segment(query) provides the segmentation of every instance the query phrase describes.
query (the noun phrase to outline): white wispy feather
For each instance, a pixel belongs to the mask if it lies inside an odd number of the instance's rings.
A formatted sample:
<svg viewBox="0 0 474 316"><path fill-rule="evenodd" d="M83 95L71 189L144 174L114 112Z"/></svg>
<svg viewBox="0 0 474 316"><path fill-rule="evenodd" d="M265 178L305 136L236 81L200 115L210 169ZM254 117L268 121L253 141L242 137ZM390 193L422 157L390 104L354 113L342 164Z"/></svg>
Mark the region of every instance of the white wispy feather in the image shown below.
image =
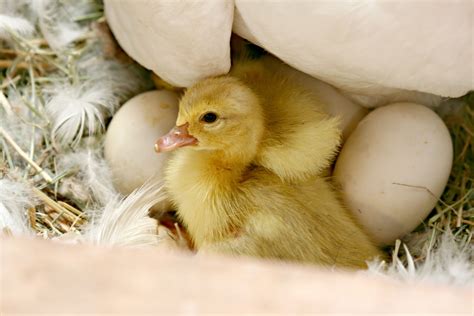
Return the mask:
<svg viewBox="0 0 474 316"><path fill-rule="evenodd" d="M82 239L96 244L124 246L137 246L156 245L160 242L157 233L157 221L148 216L149 209L154 205L161 202L166 198L161 183L148 183L132 193L122 201L118 196L107 204L104 209L99 212L101 214L96 220L92 220L88 227L86 228Z"/></svg>
<svg viewBox="0 0 474 316"><path fill-rule="evenodd" d="M24 18L28 21L34 24L37 20L37 14L33 9L31 5L32 0L0 0L0 13L13 16L20 16Z"/></svg>
<svg viewBox="0 0 474 316"><path fill-rule="evenodd" d="M105 126L105 118L112 115L114 109L118 103L118 99L106 85L94 85L90 83L75 85L63 85L55 86L52 92L53 97L46 105L46 110L52 121L52 138L60 144L59 145L77 147L81 138L84 134L92 136L104 130Z"/></svg>
<svg viewBox="0 0 474 316"><path fill-rule="evenodd" d="M36 14L31 9L30 0L0 0L0 39L9 39L12 32L24 37L30 37L35 31L35 27L34 25L37 19Z"/></svg>
<svg viewBox="0 0 474 316"><path fill-rule="evenodd" d="M27 215L27 209L34 206L37 202L30 188L26 184L6 179L0 179L0 231L6 229L14 235L33 235L33 231L30 227Z"/></svg>
<svg viewBox="0 0 474 316"><path fill-rule="evenodd" d="M46 105L46 110L53 124L52 129L52 137L59 145L77 147L82 136L99 134L104 131L105 120L113 115L121 103L129 97L142 91L147 87L142 73L134 66L126 66L113 62L91 57L85 59L79 63L78 68L80 77L88 78L86 82L77 84L59 83L43 89L50 98Z"/></svg>
<svg viewBox="0 0 474 316"><path fill-rule="evenodd" d="M32 0L31 4L39 19L38 23L39 27L49 46L56 50L61 50L65 48L70 44L82 36L87 32L87 28L74 22L74 18L89 13L94 2L86 0L67 0L63 1L53 0Z"/></svg>
<svg viewBox="0 0 474 316"><path fill-rule="evenodd" d="M18 106L14 105L13 108L14 113L9 115L0 107L0 125L4 131L6 131L10 137L14 140L17 145L25 151L32 148L31 146L39 147L43 140L43 131L34 125L38 122L33 118L31 118L30 124L27 124L25 119L20 118L19 113L20 111ZM16 167L21 168L25 168L27 164L23 158L9 145L7 143L4 138L0 136L0 160L3 153L4 157L8 156L13 161L9 161Z"/></svg>
<svg viewBox="0 0 474 316"><path fill-rule="evenodd" d="M391 263L387 264L383 262L377 261L369 263L369 269L367 273L394 278L407 282L424 282L464 286L470 286L474 285L474 246L469 243L464 243L456 242L454 237L449 229L438 238L437 245L424 250L426 258L420 263L415 262L407 246L403 245L406 256L406 266L398 256L394 257Z"/></svg>
<svg viewBox="0 0 474 316"><path fill-rule="evenodd" d="M60 189L60 193L73 199L78 200L82 203L92 202L101 206L105 205L110 201L114 199L117 194L112 183L111 174L106 162L97 149L86 148L75 152L68 153L63 155L59 155L57 159L57 169L60 174L71 170L75 172L73 176L68 177L61 182Z"/></svg>
<svg viewBox="0 0 474 316"><path fill-rule="evenodd" d="M7 131L8 133L15 141L21 148L27 148L29 142L31 138L31 127L26 125L22 122L14 115L6 115L0 108L0 125L3 129ZM0 147L1 151L5 151L10 149L4 141L2 137L0 137ZM14 151L11 153L14 154Z"/></svg>
<svg viewBox="0 0 474 316"><path fill-rule="evenodd" d="M87 54L82 59L78 61L78 69L80 76L99 84L105 85L109 87L111 91L117 98L120 102L126 100L132 96L151 88L150 82L147 77L147 72L135 65L125 65L113 60L105 60L101 58L97 58L97 52L94 49Z"/></svg>
<svg viewBox="0 0 474 316"><path fill-rule="evenodd" d="M13 16L4 14L0 14L0 39L6 39L10 38L11 31L12 32L16 33L22 36L29 36L34 33L35 29L32 23L26 19L22 17L18 16Z"/></svg>

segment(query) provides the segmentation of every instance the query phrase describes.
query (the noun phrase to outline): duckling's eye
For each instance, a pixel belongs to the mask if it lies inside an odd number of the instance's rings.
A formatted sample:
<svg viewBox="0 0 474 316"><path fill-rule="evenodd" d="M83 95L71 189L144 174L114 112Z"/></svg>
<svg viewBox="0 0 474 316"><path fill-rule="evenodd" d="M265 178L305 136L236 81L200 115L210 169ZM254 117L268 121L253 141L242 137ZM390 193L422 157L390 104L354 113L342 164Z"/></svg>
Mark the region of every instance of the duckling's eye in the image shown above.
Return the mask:
<svg viewBox="0 0 474 316"><path fill-rule="evenodd" d="M203 115L200 120L203 122L208 123L212 123L216 121L218 117L216 113L212 112L208 112Z"/></svg>

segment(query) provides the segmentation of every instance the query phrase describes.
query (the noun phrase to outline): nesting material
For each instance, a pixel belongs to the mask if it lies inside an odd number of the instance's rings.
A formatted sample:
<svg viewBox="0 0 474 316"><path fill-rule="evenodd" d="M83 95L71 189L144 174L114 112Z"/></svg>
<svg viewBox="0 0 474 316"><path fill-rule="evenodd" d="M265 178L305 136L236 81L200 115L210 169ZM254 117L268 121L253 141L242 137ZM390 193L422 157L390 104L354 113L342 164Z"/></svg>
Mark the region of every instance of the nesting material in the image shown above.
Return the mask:
<svg viewBox="0 0 474 316"><path fill-rule="evenodd" d="M118 206L121 198L113 187L109 171L102 157L102 137L107 122L122 102L150 86L148 75L133 63L117 59L120 51L111 38L104 22L102 4L92 1L7 1L0 2L0 89L0 177L4 179L0 188L2 197L11 196L12 183L16 183L18 192L30 192L23 198L3 200L2 218L4 223L11 223L10 233L15 235L24 233L37 234L50 239L72 232L81 232L93 211ZM10 215L17 219L5 219Z"/></svg>
<svg viewBox="0 0 474 316"><path fill-rule="evenodd" d="M20 182L16 182L6 179L0 179L0 230L7 234L18 235L32 235L32 231L29 225L29 221L28 216L35 217L35 207L38 202L38 200L28 186Z"/></svg>
<svg viewBox="0 0 474 316"><path fill-rule="evenodd" d="M474 270L472 264L474 250L471 243L464 240L458 241L449 228L445 232L440 232L435 229L426 232L429 242L425 243L418 258L413 255L406 244L402 245L400 241L396 241L391 264L376 261L369 263L369 273L401 280L413 284L417 282L424 282L434 284L450 284L460 286L469 286L473 284L474 280ZM403 260L398 257L403 256Z"/></svg>

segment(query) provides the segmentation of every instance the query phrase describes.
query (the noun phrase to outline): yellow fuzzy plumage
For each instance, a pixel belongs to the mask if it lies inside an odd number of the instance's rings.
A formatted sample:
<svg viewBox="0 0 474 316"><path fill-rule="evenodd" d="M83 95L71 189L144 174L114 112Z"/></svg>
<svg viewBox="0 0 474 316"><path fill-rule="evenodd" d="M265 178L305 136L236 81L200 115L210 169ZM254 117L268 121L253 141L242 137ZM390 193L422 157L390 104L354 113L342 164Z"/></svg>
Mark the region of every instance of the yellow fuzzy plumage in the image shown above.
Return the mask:
<svg viewBox="0 0 474 316"><path fill-rule="evenodd" d="M292 83L291 78L268 70L257 61L248 61L235 64L230 75L207 79L188 89L181 101L177 125L187 124L188 132L198 140L198 145L178 149L169 164L166 174L166 187L180 217L187 228L197 249L220 252L351 267L365 267L365 261L379 255L379 251L342 205L329 183L320 175L333 159L340 141L340 132L337 126L337 120L328 118L322 110L317 99ZM217 114L218 119L213 123L203 122L202 116L210 112Z"/></svg>

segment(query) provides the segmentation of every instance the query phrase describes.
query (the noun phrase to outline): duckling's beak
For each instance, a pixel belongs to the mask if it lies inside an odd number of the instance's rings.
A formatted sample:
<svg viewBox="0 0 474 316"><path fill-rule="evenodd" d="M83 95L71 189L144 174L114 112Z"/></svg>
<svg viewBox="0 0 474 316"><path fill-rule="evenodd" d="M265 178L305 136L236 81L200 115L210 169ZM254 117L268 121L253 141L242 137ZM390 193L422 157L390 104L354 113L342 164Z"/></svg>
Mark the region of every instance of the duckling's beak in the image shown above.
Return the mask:
<svg viewBox="0 0 474 316"><path fill-rule="evenodd" d="M169 132L165 135L159 138L155 145L155 151L159 153L163 152L167 152L175 150L177 148L192 145L194 145L198 143L197 139L190 135L188 131L188 123L184 124L185 125L176 126Z"/></svg>

